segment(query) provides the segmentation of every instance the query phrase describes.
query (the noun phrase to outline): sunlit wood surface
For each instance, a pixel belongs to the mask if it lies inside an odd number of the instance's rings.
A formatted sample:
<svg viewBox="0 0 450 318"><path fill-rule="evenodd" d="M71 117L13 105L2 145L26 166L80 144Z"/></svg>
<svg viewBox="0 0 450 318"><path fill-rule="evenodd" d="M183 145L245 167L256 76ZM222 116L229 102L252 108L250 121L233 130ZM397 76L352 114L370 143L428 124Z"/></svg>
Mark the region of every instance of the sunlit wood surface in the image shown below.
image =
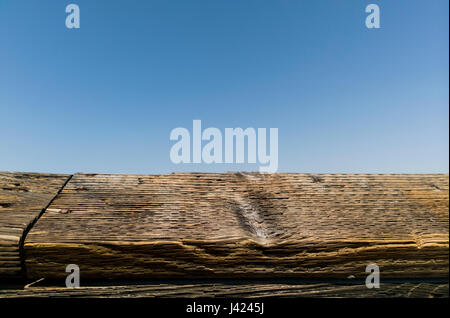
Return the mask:
<svg viewBox="0 0 450 318"><path fill-rule="evenodd" d="M108 282L109 286L86 286L76 291L63 291L63 287L37 286L24 289L4 289L0 296L43 294L79 295L83 294L119 296L129 294L162 296L181 293L187 288L192 298L207 292L213 295L240 295L247 292L251 295L313 295L332 296L360 293L361 297L389 297L423 294L429 297L448 295L449 235L449 178L447 174L423 175L339 175L232 173L176 173L168 175L116 175L94 174L56 175L20 173L0 173L0 273L5 277L21 276L29 283L37 280L63 282L68 274L65 269L68 264L78 264L83 281ZM377 264L382 279L398 279L385 284L385 291L368 291L364 284L334 285L331 280L364 281L368 264ZM202 283L202 279L263 279L271 282L252 284ZM183 279L198 280L192 288L185 284L140 284L149 279ZM283 279L314 279L320 284L281 283Z"/></svg>

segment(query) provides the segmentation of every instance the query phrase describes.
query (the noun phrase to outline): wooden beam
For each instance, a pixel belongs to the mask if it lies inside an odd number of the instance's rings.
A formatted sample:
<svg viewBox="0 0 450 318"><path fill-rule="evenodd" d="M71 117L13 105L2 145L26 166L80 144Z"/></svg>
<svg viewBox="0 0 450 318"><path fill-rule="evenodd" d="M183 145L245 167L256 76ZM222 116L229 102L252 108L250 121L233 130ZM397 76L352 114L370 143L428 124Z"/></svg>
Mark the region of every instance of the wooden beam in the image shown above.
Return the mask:
<svg viewBox="0 0 450 318"><path fill-rule="evenodd" d="M68 179L69 175L51 174L25 173L18 173L0 172L0 278L12 278L21 276L22 267L21 262L21 247L23 237L26 232L59 191Z"/></svg>
<svg viewBox="0 0 450 318"><path fill-rule="evenodd" d="M109 298L134 297L179 297L186 298L209 297L255 297L259 298L280 297L329 297L390 298L394 297L433 298L449 297L449 283L425 282L383 282L379 288L368 289L364 284L351 284L323 282L295 282L274 282L270 283L264 282L243 283L235 282L224 282L162 283L150 283L130 285L110 285L84 286L72 289L55 286L44 286L24 288L15 288L0 290L0 298L47 297L105 297Z"/></svg>
<svg viewBox="0 0 450 318"><path fill-rule="evenodd" d="M183 173L167 175L122 175L76 174L58 195L26 237L24 247L27 272L30 279L65 279L67 264L77 264L84 279L106 280L164 278L274 278L278 277L346 279L350 277L364 278L366 265L374 263L379 266L382 278L415 278L448 277L449 253L449 220L448 175L328 175L233 173L217 174L195 173Z"/></svg>

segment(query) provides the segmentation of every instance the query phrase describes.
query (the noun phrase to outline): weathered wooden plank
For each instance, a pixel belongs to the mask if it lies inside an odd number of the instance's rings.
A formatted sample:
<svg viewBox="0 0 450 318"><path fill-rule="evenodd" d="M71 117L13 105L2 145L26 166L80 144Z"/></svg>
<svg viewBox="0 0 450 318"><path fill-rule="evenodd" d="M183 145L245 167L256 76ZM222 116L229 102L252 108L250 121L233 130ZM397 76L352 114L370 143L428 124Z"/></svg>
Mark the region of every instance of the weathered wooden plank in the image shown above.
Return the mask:
<svg viewBox="0 0 450 318"><path fill-rule="evenodd" d="M52 174L26 173L18 173L0 172L0 278L21 276L21 262L20 247L24 233L34 222L42 211L56 195L69 177L68 175Z"/></svg>
<svg viewBox="0 0 450 318"><path fill-rule="evenodd" d="M449 297L449 283L415 282L406 282L402 283L384 282L377 288L369 289L363 284L348 284L324 282L309 283L264 283L196 282L194 283L149 283L137 285L114 285L86 286L72 289L54 286L22 288L16 288L0 290L0 298L49 297L105 297L109 298L134 297L169 297L173 298L180 297L186 298L209 297L237 297L250 298L291 297L374 297L384 298L399 297L406 298L410 297L417 298L436 298Z"/></svg>
<svg viewBox="0 0 450 318"><path fill-rule="evenodd" d="M344 279L352 275L358 278L366 277L365 266L372 263L378 264L384 278L448 277L449 251L449 226L448 175L325 175L237 173L215 174L184 173L168 175L120 175L76 174L52 203L27 236L24 246L28 276L33 279L46 278L64 278L66 264L78 264L84 278L97 279L199 278L262 277L333 278Z"/></svg>

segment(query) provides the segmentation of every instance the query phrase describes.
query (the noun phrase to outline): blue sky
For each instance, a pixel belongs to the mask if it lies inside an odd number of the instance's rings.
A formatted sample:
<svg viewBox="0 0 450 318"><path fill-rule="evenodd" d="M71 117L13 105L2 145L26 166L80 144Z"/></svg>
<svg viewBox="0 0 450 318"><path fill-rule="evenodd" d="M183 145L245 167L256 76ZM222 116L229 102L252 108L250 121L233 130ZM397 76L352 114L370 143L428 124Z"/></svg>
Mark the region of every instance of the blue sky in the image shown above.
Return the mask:
<svg viewBox="0 0 450 318"><path fill-rule="evenodd" d="M0 171L140 173L169 173L175 171L209 171L258 170L258 165L192 164L176 165L170 161L169 152L173 142L169 140L170 131L176 127L185 127L192 131L192 120L201 119L203 127L279 128L279 172L349 173L448 173L449 159L449 38L448 1L392 1L322 0L316 1L212 0L86 1L47 1L0 0ZM381 29L366 29L365 24L365 6L370 3L379 4L381 11ZM81 11L81 29L70 30L65 27L65 7L70 3L78 4Z"/></svg>

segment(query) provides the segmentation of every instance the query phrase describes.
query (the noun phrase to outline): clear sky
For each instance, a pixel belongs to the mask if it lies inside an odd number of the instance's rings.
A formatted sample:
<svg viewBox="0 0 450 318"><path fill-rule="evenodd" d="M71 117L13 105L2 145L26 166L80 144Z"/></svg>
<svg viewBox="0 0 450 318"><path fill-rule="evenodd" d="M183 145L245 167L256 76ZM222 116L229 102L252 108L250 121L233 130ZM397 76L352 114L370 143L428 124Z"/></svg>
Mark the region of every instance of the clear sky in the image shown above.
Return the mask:
<svg viewBox="0 0 450 318"><path fill-rule="evenodd" d="M140 173L156 174L177 171L212 171L257 170L259 165L172 164L168 154L174 142L169 140L170 131L176 127L185 127L192 131L192 121L200 118L204 127L279 128L279 172L349 173L449 173L449 37L448 0L393 1L327 0L310 1L290 0L151 0L147 1L103 0L38 1L0 0L0 171ZM65 25L65 7L70 3L78 4L81 11L81 28L69 30ZM381 29L367 29L365 8L368 3L377 3L381 10Z"/></svg>

